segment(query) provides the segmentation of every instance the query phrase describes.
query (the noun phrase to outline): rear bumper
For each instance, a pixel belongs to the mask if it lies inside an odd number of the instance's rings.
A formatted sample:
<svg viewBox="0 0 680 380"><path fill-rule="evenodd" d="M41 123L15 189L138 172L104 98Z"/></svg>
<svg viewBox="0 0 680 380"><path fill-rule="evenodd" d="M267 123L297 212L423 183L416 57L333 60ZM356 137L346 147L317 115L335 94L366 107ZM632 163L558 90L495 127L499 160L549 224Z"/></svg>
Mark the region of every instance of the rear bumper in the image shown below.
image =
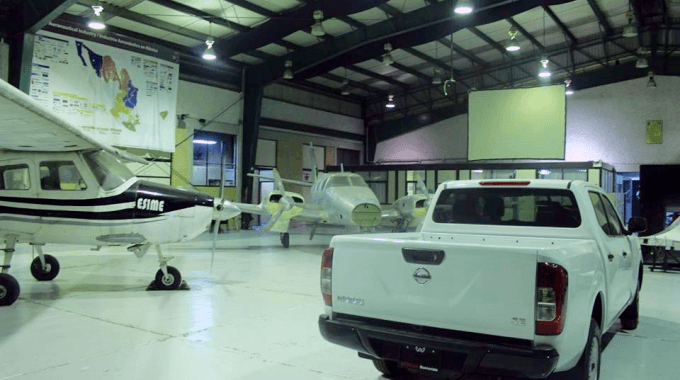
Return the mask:
<svg viewBox="0 0 680 380"><path fill-rule="evenodd" d="M523 377L530 378L546 378L555 370L559 357L557 351L551 347L526 348L503 344L499 345L471 340L456 339L412 331L399 330L358 321L338 319L331 320L328 315L322 315L318 318L321 335L328 341L358 351L361 357L372 359L382 359L400 362L400 348L406 345L418 345L442 351L442 362L441 375L465 373L476 373L490 375Z"/></svg>

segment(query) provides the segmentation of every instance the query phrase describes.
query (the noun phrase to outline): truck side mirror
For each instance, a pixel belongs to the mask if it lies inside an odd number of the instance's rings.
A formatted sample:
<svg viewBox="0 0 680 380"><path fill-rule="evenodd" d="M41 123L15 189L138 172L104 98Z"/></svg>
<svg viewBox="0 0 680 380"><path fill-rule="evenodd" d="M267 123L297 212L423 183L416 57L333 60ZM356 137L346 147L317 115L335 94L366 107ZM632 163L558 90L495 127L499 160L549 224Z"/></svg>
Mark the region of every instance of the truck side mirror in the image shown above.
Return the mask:
<svg viewBox="0 0 680 380"><path fill-rule="evenodd" d="M632 217L629 219L628 226L628 233L629 235L633 233L639 232L643 232L647 230L647 223L645 218L641 217Z"/></svg>

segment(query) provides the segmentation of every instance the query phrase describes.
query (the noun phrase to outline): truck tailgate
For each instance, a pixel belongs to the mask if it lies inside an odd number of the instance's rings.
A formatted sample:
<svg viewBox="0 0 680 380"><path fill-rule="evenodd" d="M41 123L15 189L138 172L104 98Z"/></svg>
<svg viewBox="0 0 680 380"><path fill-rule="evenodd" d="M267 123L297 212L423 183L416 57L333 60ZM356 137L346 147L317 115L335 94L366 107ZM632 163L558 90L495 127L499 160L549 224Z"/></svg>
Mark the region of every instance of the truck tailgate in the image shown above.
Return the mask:
<svg viewBox="0 0 680 380"><path fill-rule="evenodd" d="M530 340L534 339L535 297L537 248L502 245L494 245L492 240L484 244L377 239L347 236L335 239L332 278L333 312L432 327ZM428 257L441 256L439 252L444 252L442 263L426 262Z"/></svg>

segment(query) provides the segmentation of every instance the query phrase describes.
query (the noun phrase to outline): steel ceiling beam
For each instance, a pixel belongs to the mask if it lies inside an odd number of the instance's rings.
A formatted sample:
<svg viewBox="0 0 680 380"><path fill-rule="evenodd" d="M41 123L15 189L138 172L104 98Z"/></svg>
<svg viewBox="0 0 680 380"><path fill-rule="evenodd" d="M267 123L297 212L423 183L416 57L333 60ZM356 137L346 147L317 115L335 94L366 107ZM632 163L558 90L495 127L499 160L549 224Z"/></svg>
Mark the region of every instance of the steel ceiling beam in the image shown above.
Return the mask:
<svg viewBox="0 0 680 380"><path fill-rule="evenodd" d="M536 38L523 27L519 24L511 17L506 19L507 23L508 22L519 31L519 33L525 37L527 39L537 48L542 50L544 47Z"/></svg>
<svg viewBox="0 0 680 380"><path fill-rule="evenodd" d="M149 1L170 9L196 17L239 32L245 32L250 30L249 27L239 24L200 10L172 0L147 0Z"/></svg>
<svg viewBox="0 0 680 380"><path fill-rule="evenodd" d="M382 55L384 42L390 41L395 49L419 45L448 35L462 28L493 22L510 17L543 4L545 0L528 0L510 3L499 0L479 0L479 10L471 17L456 17L456 23L451 23L454 0L445 0L438 3L415 10L398 17L371 25L370 28L362 28L291 54L287 58L293 60L297 71L296 76L313 77L343 65L357 63ZM263 72L263 80L270 82L281 77L284 69L283 64L285 60L280 58L268 61L260 68ZM547 0L549 4L562 4L570 0Z"/></svg>
<svg viewBox="0 0 680 380"><path fill-rule="evenodd" d="M358 88L371 93L377 94L381 96L386 96L387 92L361 82L352 80L341 76L330 73L322 74L321 77L340 83L347 81L349 85L355 88Z"/></svg>
<svg viewBox="0 0 680 380"><path fill-rule="evenodd" d="M510 54L505 48L482 32L475 27L471 27L467 29L483 40L491 46L501 53L502 56L506 56L513 62L515 61L516 57ZM527 74L531 74L526 69L521 66L517 65L519 69Z"/></svg>
<svg viewBox="0 0 680 380"><path fill-rule="evenodd" d="M282 17L274 17L257 27L227 39L215 42L215 49L230 57L274 43L295 32L309 28L314 24L313 13L317 10L322 10L326 19L342 16L359 12L369 9L388 0L346 0L344 1L331 1L310 3L286 12Z"/></svg>
<svg viewBox="0 0 680 380"><path fill-rule="evenodd" d="M9 25L10 34L25 33L34 33L43 28L63 13L70 7L76 3L76 0L57 0L29 1L25 0L21 2L21 9L17 19L12 20Z"/></svg>
<svg viewBox="0 0 680 380"><path fill-rule="evenodd" d="M546 4L542 6L546 13L558 26L563 33L568 37L572 44L578 43L578 40L569 29L559 18Z"/></svg>
<svg viewBox="0 0 680 380"><path fill-rule="evenodd" d="M346 96L341 94L341 90L309 81L295 81L286 80L277 83L280 85L296 88L323 96L325 96L340 100L353 102L358 104L362 102L364 98L351 94Z"/></svg>
<svg viewBox="0 0 680 380"><path fill-rule="evenodd" d="M245 0L228 0L228 3L241 7L255 13L265 16L269 18L274 18L282 15L280 14ZM223 1L219 0L217 1Z"/></svg>
<svg viewBox="0 0 680 380"><path fill-rule="evenodd" d="M613 34L612 28L598 4L596 0L587 0L590 6L597 18L600 24L603 28L605 32L605 35L607 38Z"/></svg>
<svg viewBox="0 0 680 380"><path fill-rule="evenodd" d="M107 4L104 12L133 21L151 26L158 29L177 34L200 41L204 41L208 36L202 33L173 24L151 17L134 12L127 9L110 4ZM77 0L77 3L84 6L88 6L99 5L101 1L95 0Z"/></svg>

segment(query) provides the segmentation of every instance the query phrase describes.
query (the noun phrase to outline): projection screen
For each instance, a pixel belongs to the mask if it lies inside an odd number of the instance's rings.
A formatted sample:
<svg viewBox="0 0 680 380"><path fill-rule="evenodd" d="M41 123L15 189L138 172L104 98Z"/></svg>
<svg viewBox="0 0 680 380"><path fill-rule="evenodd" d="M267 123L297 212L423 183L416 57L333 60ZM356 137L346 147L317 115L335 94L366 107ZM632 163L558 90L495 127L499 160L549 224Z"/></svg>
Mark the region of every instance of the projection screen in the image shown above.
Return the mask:
<svg viewBox="0 0 680 380"><path fill-rule="evenodd" d="M474 91L470 93L468 115L468 160L505 159L565 159L566 105L565 87L560 85L531 88L483 91Z"/></svg>

